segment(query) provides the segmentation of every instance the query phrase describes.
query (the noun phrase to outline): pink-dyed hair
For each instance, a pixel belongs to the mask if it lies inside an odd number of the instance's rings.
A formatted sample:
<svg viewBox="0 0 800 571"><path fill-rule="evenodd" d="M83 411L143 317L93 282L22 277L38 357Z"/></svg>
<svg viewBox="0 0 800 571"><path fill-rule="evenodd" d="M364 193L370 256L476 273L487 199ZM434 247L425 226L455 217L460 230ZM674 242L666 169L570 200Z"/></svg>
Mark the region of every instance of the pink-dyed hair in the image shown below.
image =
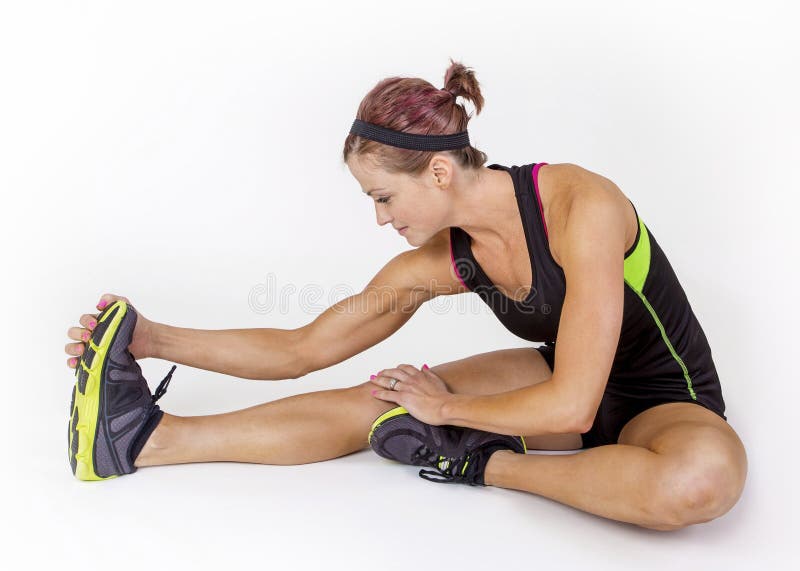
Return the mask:
<svg viewBox="0 0 800 571"><path fill-rule="evenodd" d="M453 95L460 96L471 101L478 115L485 103L473 71L451 59L451 64L444 77L445 88L439 90L425 80L417 78L389 77L379 82L364 98L359 105L356 118L368 122L399 131L416 134L451 134L466 130L470 118L463 105L456 103ZM461 167L475 169L481 167L487 160L486 154L471 146L456 150L435 152L408 150L390 146L349 133L344 143L343 158L345 163L352 154L361 157L368 156L376 166L390 173L404 173L414 176L423 172L435 154L444 153L452 156Z"/></svg>

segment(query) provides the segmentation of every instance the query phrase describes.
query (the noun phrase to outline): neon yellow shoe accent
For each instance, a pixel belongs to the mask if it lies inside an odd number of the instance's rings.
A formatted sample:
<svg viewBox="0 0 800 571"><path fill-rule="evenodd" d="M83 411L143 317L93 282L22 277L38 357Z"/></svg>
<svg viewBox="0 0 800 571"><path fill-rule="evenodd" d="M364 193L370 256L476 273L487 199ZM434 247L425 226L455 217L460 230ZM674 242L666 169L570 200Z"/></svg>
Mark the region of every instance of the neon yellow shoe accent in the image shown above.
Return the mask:
<svg viewBox="0 0 800 571"><path fill-rule="evenodd" d="M94 469L93 452L97 429L101 382L105 362L108 350L123 318L127 312L127 304L122 301L116 301L108 307L100 318L98 324L104 322L117 306L120 309L114 314L112 322L107 327L99 344L95 344L94 339L90 340L90 346L94 349L95 353L91 366L87 367L82 356L79 363L81 367L88 372L88 376L83 394L79 389L77 380L75 386L75 401L71 412L70 427L75 423L75 415L77 414L78 449L75 456L76 462L75 476L81 480L102 480L116 477L116 475L105 477L97 475ZM74 440L74 432L70 429L69 453L72 454L72 447Z"/></svg>
<svg viewBox="0 0 800 571"><path fill-rule="evenodd" d="M372 425L370 432L368 436L368 443L371 443L371 439L375 429L383 422L388 419L402 414L409 414L407 410L403 406L399 406L395 408L388 411L377 418Z"/></svg>

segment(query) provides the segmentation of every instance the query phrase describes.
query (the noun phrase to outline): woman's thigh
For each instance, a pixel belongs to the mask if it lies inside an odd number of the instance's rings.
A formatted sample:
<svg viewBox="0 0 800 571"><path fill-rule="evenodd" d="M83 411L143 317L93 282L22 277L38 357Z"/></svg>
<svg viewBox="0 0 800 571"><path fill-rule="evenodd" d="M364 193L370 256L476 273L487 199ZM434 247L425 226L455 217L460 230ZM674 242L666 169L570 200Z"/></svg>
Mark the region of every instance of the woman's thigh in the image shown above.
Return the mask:
<svg viewBox="0 0 800 571"><path fill-rule="evenodd" d="M484 395L500 393L537 384L550 379L552 371L540 352L534 348L516 348L483 353L430 367L434 372L441 377L452 392L459 394ZM528 449L545 450L574 450L582 448L582 441L580 432L554 435L524 435Z"/></svg>

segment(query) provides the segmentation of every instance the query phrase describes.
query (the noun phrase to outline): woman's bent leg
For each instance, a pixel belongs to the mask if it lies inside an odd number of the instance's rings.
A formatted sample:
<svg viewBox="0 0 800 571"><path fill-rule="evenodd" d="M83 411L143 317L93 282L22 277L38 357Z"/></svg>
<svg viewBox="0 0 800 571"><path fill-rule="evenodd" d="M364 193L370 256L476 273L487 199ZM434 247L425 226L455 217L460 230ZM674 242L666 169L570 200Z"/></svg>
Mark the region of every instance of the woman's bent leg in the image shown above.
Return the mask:
<svg viewBox="0 0 800 571"><path fill-rule="evenodd" d="M531 492L597 515L658 530L672 530L712 520L728 512L741 496L747 472L746 453L739 437L728 424L713 412L691 403L672 402L647 409L629 421L620 435L618 444L601 446L570 455L557 456L512 454L502 451L493 454L486 468L485 481L489 485Z"/></svg>
<svg viewBox="0 0 800 571"><path fill-rule="evenodd" d="M301 394L241 410L217 415L190 417L181 417L165 414L134 463L137 467L196 462L225 461L286 465L304 464L326 460L349 454L368 447L367 438L372 422L379 416L396 405L375 399L370 393L375 387L371 382L354 387Z"/></svg>

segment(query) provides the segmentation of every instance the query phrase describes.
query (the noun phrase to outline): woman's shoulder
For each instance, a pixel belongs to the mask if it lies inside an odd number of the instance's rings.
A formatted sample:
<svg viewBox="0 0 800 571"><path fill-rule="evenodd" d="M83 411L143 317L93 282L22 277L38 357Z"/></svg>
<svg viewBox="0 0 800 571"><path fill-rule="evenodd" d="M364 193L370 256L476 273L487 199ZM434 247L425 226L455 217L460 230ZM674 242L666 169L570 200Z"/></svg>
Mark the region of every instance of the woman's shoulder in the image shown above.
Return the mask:
<svg viewBox="0 0 800 571"><path fill-rule="evenodd" d="M570 193L576 189L592 184L611 182L609 179L580 165L572 163L542 163L538 170L537 179L537 183L541 186L548 187L560 195Z"/></svg>
<svg viewBox="0 0 800 571"><path fill-rule="evenodd" d="M413 276L413 281L435 297L439 295L451 295L470 291L461 281L453 266L450 238L451 229L447 227L439 231L418 247L404 252L400 254L409 276Z"/></svg>
<svg viewBox="0 0 800 571"><path fill-rule="evenodd" d="M606 212L618 212L625 217L626 236L629 243L635 238L638 228L637 217L630 201L620 188L610 178L579 165L570 163L543 166L539 171L540 186L550 191L550 205L552 224L550 235L551 250L554 254L555 259L559 261L559 252L563 244L566 229L572 214L576 213L583 207ZM543 174L547 178L541 179Z"/></svg>
<svg viewBox="0 0 800 571"><path fill-rule="evenodd" d="M548 163L539 168L539 182L543 185L548 183L561 194L567 194L570 198L574 198L576 193L596 192L599 190L609 192L621 192L615 183L604 175L573 163L564 163L552 164Z"/></svg>

